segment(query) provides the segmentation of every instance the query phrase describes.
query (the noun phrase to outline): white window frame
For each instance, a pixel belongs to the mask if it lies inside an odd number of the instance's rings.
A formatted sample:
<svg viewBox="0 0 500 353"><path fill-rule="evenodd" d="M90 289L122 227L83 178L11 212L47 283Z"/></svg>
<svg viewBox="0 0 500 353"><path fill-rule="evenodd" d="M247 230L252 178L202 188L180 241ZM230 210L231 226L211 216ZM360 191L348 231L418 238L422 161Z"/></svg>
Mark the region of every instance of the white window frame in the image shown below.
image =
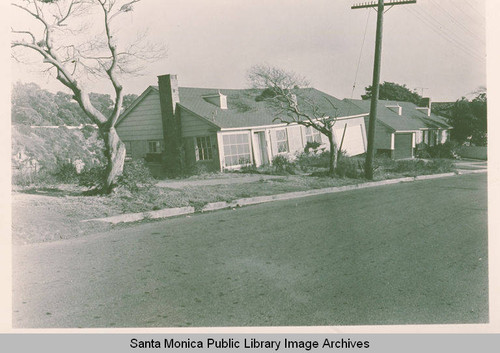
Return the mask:
<svg viewBox="0 0 500 353"><path fill-rule="evenodd" d="M275 132L276 140L277 152L278 154L283 153L289 153L290 150L289 145L288 136L288 132L286 128L282 129L276 129ZM278 136L278 132L280 132L283 131L284 133L284 139L279 139ZM284 145L286 148L286 150L280 150L280 143L284 143Z"/></svg>
<svg viewBox="0 0 500 353"><path fill-rule="evenodd" d="M321 144L322 143L322 139L321 132L311 126L307 126L309 127L305 127L305 133L306 143L309 142L316 142Z"/></svg>
<svg viewBox="0 0 500 353"><path fill-rule="evenodd" d="M214 149L212 145L212 139L210 135L206 136L198 136L194 138L195 149L196 157L196 161L213 161L214 157Z"/></svg>
<svg viewBox="0 0 500 353"><path fill-rule="evenodd" d="M250 140L251 136L250 136L249 132L245 131L243 132L235 132L222 134L222 142L223 160L224 168L229 169L239 168L239 167L252 164L253 163L252 158L252 141ZM232 135L241 135L245 136L246 140L246 144L248 145L248 153L244 153L244 155L248 155L248 159L246 163L240 163L239 159L238 164L234 164L230 165L226 162L226 158L234 156L239 156L238 152L235 154L226 154L226 147L235 146L240 146L245 145L240 143L226 145L224 142L224 137Z"/></svg>

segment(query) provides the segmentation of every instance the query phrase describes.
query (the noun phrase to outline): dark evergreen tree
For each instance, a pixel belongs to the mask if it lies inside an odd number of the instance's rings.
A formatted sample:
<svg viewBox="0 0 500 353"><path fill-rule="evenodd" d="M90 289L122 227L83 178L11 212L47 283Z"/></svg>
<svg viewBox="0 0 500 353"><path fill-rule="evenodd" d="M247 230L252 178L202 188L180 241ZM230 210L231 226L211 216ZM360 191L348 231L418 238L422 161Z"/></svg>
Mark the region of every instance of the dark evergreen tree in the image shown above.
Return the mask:
<svg viewBox="0 0 500 353"><path fill-rule="evenodd" d="M406 86L391 82L385 82L379 85L379 100L389 100L411 102L417 105L421 105L422 101L422 96L415 92L410 90ZM371 99L372 95L372 87L371 85L365 88L366 94L361 96L363 100L367 100Z"/></svg>

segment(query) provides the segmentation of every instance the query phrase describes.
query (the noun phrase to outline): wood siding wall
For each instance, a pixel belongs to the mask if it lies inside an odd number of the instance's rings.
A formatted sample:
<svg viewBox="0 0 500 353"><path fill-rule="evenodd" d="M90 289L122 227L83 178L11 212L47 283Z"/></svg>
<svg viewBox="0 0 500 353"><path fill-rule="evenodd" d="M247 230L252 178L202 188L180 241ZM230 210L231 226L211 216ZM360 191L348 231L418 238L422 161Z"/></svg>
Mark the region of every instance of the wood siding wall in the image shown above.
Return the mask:
<svg viewBox="0 0 500 353"><path fill-rule="evenodd" d="M392 131L384 125L376 121L375 128L375 141L374 145L376 151L378 149L385 150L391 150L391 135ZM367 133L369 125L369 118L368 116L364 118L365 122L365 128Z"/></svg>
<svg viewBox="0 0 500 353"><path fill-rule="evenodd" d="M159 95L157 91L151 91L129 114L117 127L118 134L123 141L132 141L163 140L163 135L160 106Z"/></svg>
<svg viewBox="0 0 500 353"><path fill-rule="evenodd" d="M181 107L181 132L183 138L190 137L197 137L212 135L216 133L217 129L212 125L204 121L189 111Z"/></svg>

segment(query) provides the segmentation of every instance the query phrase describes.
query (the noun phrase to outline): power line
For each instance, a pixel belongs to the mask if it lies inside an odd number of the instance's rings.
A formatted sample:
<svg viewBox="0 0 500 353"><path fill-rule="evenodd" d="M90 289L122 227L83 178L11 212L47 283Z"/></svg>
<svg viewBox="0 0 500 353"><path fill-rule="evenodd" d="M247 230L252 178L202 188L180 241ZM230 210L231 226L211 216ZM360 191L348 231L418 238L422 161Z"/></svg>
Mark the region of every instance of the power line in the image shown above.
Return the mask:
<svg viewBox="0 0 500 353"><path fill-rule="evenodd" d="M430 1L436 6L454 23L474 37L478 40L485 44L485 39L475 33L466 26L459 20L458 20L449 13L449 11L442 7L437 1L433 0Z"/></svg>
<svg viewBox="0 0 500 353"><path fill-rule="evenodd" d="M413 14L419 21L428 26L428 28L435 32L435 33L448 42L454 45L456 49L460 51L461 53L466 54L472 58L483 61L485 60L459 41L441 30L438 26L431 22L424 16L414 11Z"/></svg>
<svg viewBox="0 0 500 353"><path fill-rule="evenodd" d="M442 26L442 22L438 19L437 19L430 13L423 8L414 8L416 9L411 9L421 14L426 20L434 25L440 32L444 33L451 38L459 43L463 47L467 50L471 49L463 43L463 39L462 37L457 35L455 32L451 31L446 32L444 26Z"/></svg>
<svg viewBox="0 0 500 353"><path fill-rule="evenodd" d="M464 54L466 54L471 57L477 60L484 62L485 58L478 55L473 51L462 43L457 39L444 32L439 25L437 25L424 14L418 12L413 9L407 9L410 13L414 15L417 19L441 37L447 41L452 44Z"/></svg>
<svg viewBox="0 0 500 353"><path fill-rule="evenodd" d="M371 11L369 9L368 11L367 18L364 33L362 43L356 69L354 81L352 89L351 98L352 100L354 93L354 91L356 87L357 79L363 50L366 37L369 20Z"/></svg>
<svg viewBox="0 0 500 353"><path fill-rule="evenodd" d="M463 15L469 18L469 20L470 20L477 23L477 22L484 23L485 19L484 15L483 15L476 10L476 14L482 19L480 19L476 16L472 16L470 11L467 11L463 9L461 5L464 3L455 4L458 5L450 7L460 12ZM467 5L471 6L470 4Z"/></svg>
<svg viewBox="0 0 500 353"><path fill-rule="evenodd" d="M484 20L485 18L484 14L480 12L477 8L477 7L472 5L469 0L465 0L465 3L477 14Z"/></svg>

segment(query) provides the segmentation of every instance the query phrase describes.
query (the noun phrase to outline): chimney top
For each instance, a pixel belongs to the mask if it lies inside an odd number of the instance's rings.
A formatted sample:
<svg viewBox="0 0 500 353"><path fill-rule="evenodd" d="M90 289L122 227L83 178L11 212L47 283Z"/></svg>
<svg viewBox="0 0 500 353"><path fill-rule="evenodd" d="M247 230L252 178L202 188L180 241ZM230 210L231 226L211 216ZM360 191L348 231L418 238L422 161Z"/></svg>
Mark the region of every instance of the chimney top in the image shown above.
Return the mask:
<svg viewBox="0 0 500 353"><path fill-rule="evenodd" d="M426 111L427 116L430 116L431 114L431 106L432 104L431 99L430 97L429 97L422 98L420 106L422 107L418 107L415 109L419 110L423 110Z"/></svg>

